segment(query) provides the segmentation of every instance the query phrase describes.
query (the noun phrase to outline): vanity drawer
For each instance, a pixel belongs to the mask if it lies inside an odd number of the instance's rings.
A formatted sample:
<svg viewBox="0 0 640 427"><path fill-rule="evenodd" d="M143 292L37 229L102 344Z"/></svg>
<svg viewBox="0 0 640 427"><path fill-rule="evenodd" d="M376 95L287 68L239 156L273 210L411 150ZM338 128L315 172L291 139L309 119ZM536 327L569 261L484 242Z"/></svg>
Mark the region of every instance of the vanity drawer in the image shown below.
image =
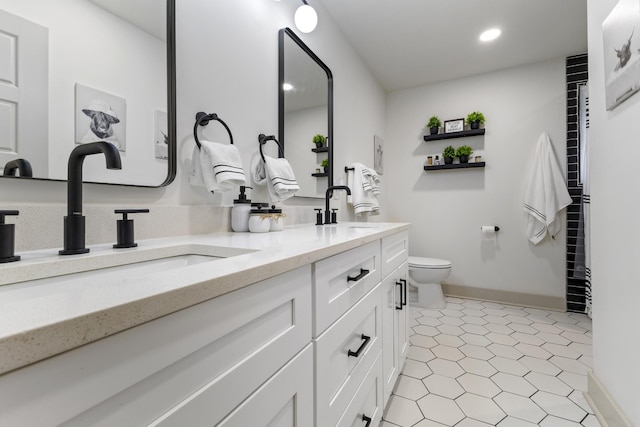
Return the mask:
<svg viewBox="0 0 640 427"><path fill-rule="evenodd" d="M315 340L316 384L317 426L335 426L344 411L380 352L382 343L382 315L381 310L382 298L379 284L319 337Z"/></svg>
<svg viewBox="0 0 640 427"><path fill-rule="evenodd" d="M404 231L399 233L388 236L381 239L381 277L385 277L394 271L398 267L408 260L409 253L408 240L408 231Z"/></svg>
<svg viewBox="0 0 640 427"><path fill-rule="evenodd" d="M383 402L381 370L382 360L381 354L378 354L377 358L367 373L358 390L339 420L335 427L363 427L367 425L374 427L378 426L382 419L384 408Z"/></svg>
<svg viewBox="0 0 640 427"><path fill-rule="evenodd" d="M380 282L380 244L378 240L359 247L336 255L317 262L314 266L314 286L315 320L312 336L317 337L328 327Z"/></svg>
<svg viewBox="0 0 640 427"><path fill-rule="evenodd" d="M311 339L311 268L306 266L204 302L0 377L0 425L52 425L79 426L147 425L153 422L163 425L173 425L169 415L183 409L198 416L207 425L214 425L225 417L308 344Z"/></svg>

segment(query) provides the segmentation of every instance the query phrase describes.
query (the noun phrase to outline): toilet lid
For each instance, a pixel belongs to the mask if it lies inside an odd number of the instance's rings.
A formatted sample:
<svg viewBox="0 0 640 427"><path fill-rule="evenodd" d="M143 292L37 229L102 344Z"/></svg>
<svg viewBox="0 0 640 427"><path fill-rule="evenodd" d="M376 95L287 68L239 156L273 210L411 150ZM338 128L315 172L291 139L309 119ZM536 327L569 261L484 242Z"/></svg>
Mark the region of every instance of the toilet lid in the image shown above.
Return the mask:
<svg viewBox="0 0 640 427"><path fill-rule="evenodd" d="M410 256L408 263L409 267L414 268L442 269L451 268L451 262L446 260L439 259L433 258L420 257Z"/></svg>

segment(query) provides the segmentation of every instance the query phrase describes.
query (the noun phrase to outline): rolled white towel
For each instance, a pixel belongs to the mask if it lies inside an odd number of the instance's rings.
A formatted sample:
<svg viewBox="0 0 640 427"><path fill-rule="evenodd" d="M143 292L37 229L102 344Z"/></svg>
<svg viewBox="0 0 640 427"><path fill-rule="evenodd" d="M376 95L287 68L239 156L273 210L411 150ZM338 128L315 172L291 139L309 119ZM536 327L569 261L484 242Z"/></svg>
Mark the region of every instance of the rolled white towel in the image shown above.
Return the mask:
<svg viewBox="0 0 640 427"><path fill-rule="evenodd" d="M212 192L219 191L227 191L236 189L238 186L246 184L246 179L244 171L242 167L242 161L238 149L233 145L222 144L204 140L200 140L201 148L198 150L196 146L192 160L192 165L189 177L192 185L199 186L204 186L207 190Z"/></svg>
<svg viewBox="0 0 640 427"><path fill-rule="evenodd" d="M265 155L265 161L259 160L256 164L254 171L254 182L259 185L266 185L272 202L280 202L293 196L300 189L292 169L288 161L283 158L273 158Z"/></svg>

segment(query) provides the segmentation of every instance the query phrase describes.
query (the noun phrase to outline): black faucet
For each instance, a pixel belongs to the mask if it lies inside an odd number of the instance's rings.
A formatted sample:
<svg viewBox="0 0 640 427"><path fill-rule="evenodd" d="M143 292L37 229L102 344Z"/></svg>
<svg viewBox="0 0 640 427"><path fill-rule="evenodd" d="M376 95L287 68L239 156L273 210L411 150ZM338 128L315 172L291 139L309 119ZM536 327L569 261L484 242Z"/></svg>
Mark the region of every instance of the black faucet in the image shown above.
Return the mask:
<svg viewBox="0 0 640 427"><path fill-rule="evenodd" d="M89 155L104 153L106 160L106 165L107 169L121 169L121 158L118 150L112 143L101 141L79 145L73 149L69 157L68 163L67 200L68 205L67 214L64 219L64 249L59 251L59 255L68 255L85 253L89 252L89 248L85 248L85 218L82 214L82 170L84 158Z"/></svg>
<svg viewBox="0 0 640 427"><path fill-rule="evenodd" d="M325 224L329 224L332 223L331 218L331 214L329 205L330 203L330 199L333 194L333 190L345 190L349 196L351 195L351 191L349 187L344 185L340 185L336 186L329 186L326 191L325 198Z"/></svg>

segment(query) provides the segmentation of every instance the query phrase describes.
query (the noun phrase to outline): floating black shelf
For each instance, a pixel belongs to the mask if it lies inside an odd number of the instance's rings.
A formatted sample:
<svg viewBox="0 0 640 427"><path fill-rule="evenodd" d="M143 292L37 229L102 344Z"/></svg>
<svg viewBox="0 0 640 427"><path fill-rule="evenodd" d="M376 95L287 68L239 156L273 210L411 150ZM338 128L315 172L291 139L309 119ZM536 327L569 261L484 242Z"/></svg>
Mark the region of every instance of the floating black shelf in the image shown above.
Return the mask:
<svg viewBox="0 0 640 427"><path fill-rule="evenodd" d="M327 177L328 175L328 173L312 173L311 175L314 177Z"/></svg>
<svg viewBox="0 0 640 427"><path fill-rule="evenodd" d="M318 148L314 148L310 150L316 153L328 152L328 148L326 145L325 147Z"/></svg>
<svg viewBox="0 0 640 427"><path fill-rule="evenodd" d="M450 169L457 169L480 168L485 168L485 162L476 162L474 163L468 163L450 164L438 165L428 166L424 166L424 170L427 171L441 170Z"/></svg>
<svg viewBox="0 0 640 427"><path fill-rule="evenodd" d="M447 139L483 135L485 134L485 127L480 129L473 129L456 132L439 134L429 135L424 135L424 141L430 141Z"/></svg>

